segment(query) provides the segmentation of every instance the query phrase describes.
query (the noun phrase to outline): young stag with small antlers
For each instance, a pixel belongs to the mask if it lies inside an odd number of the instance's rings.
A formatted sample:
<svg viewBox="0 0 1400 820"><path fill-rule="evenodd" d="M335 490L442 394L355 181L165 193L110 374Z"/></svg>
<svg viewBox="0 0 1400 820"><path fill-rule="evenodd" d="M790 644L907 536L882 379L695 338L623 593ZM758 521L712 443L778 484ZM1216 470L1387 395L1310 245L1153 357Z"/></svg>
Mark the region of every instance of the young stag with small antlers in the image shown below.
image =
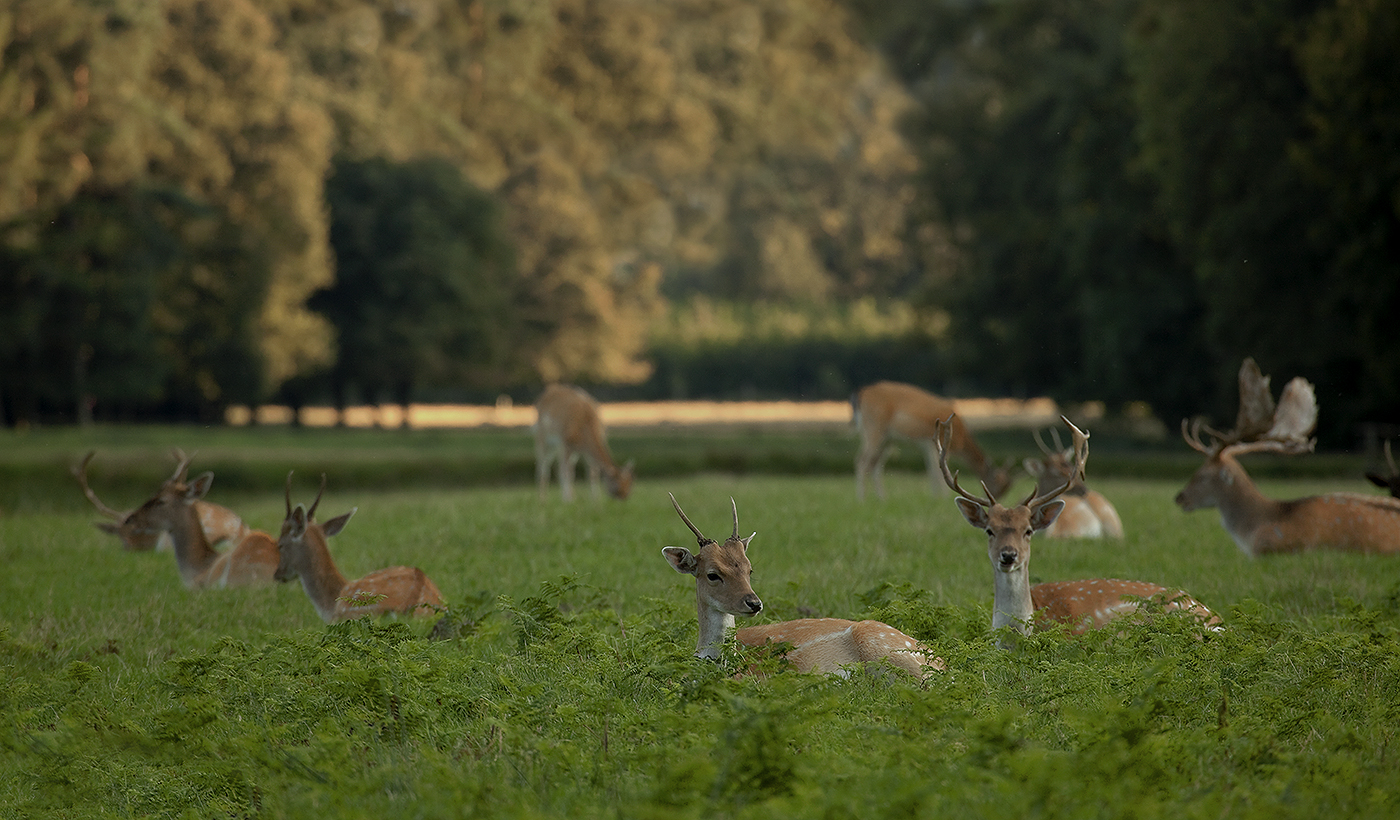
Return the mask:
<svg viewBox="0 0 1400 820"><path fill-rule="evenodd" d="M112 520L107 522L95 522L96 528L120 538L124 551L148 551L170 545L168 533L137 529L132 522L134 511L118 512L102 502L88 484L87 470L96 450L87 452L81 463L70 468L85 495L98 511ZM210 544L237 543L250 532L250 528L231 509L201 499L193 505L201 527ZM176 448L173 453L178 463L174 473L162 485L175 483L185 484L187 470L192 459Z"/></svg>
<svg viewBox="0 0 1400 820"><path fill-rule="evenodd" d="M1095 579L1030 585L1029 577L1030 544L1033 534L1050 526L1065 507L1061 496L1072 487L1072 478L1043 494L1037 489L1016 507L1006 509L988 494L984 499L964 491L947 465L946 455L952 424L940 420L937 440L940 470L947 485L958 495L954 500L968 523L988 533L988 552L994 571L994 605L992 626L994 630L1009 626L1024 635L1056 623L1068 624L1073 635L1104 626L1116 619L1139 612L1144 600L1156 600L1165 611L1182 610L1217 628L1220 619L1184 592L1145 582L1110 579ZM1082 477L1088 453L1088 435L1062 417L1073 433L1072 475Z"/></svg>
<svg viewBox="0 0 1400 820"><path fill-rule="evenodd" d="M265 532L250 530L223 554L214 550L200 523L196 505L208 491L213 482L213 472L205 472L188 484L181 480L166 481L156 495L128 516L127 523L137 534L168 533L171 539L180 576L186 587L192 589L236 587L270 583L277 565L278 555L275 541Z"/></svg>
<svg viewBox="0 0 1400 820"><path fill-rule="evenodd" d="M849 667L885 661L920 678L929 670L943 671L943 660L933 657L926 646L892 626L874 620L854 621L831 618L813 618L747 627L734 632L738 641L748 646L791 645L783 657L797 670L847 676ZM662 550L667 561L677 572L695 576L699 632L696 657L718 659L725 636L735 629L735 616L749 617L760 612L764 606L750 584L752 569L746 550L755 534L739 538L737 506L731 497L734 521L733 534L722 544L703 535L689 520L672 495L675 511L697 539L698 549L694 553L682 547L667 546Z"/></svg>
<svg viewBox="0 0 1400 820"><path fill-rule="evenodd" d="M867 478L872 482L877 497L884 499L883 474L884 465L894 450L886 445L892 435L915 441L924 449L928 476L934 493L939 496L945 491L938 478L933 441L938 421L950 416L954 419L950 448L971 465L995 499L1010 487L1012 480L1009 470L988 460L961 419L953 414L953 402L908 384L884 381L864 387L852 396L853 422L858 432L860 443L855 462L857 499L864 499Z"/></svg>
<svg viewBox="0 0 1400 820"><path fill-rule="evenodd" d="M1046 445L1037 429L1033 436L1045 456L1043 459L1027 458L1023 462L1024 469L1037 481L1036 490L1037 494L1046 494L1067 480L1071 485L1060 498L1064 503L1063 510L1053 523L1045 529L1045 536L1053 538L1123 538L1123 529L1121 519L1112 504L1101 494L1088 488L1083 479L1072 467L1073 448L1064 448L1056 431L1051 431L1055 444L1053 449Z"/></svg>
<svg viewBox="0 0 1400 820"><path fill-rule="evenodd" d="M585 458L593 498L599 498L600 475L610 497L625 501L630 493L633 480L634 461L629 461L621 468L615 464L610 453L596 401L585 391L569 385L554 384L546 387L536 402L537 419L534 428L537 481L541 500L546 497L552 462L557 461L559 482L563 501L570 502L573 498L573 482L579 457Z"/></svg>
<svg viewBox="0 0 1400 820"><path fill-rule="evenodd" d="M1269 377L1263 375L1254 360L1246 358L1239 372L1240 405L1234 430L1222 433L1209 428L1199 419L1190 425L1183 419L1181 432L1187 444L1207 457L1176 497L1176 503L1186 512L1211 507L1219 508L1223 526L1243 552L1251 556L1295 552L1317 548L1383 553L1400 552L1400 499L1349 493L1336 493L1282 501L1270 500L1259 491L1237 459L1248 453L1265 452L1292 455L1313 451L1315 440L1309 437L1316 424L1317 408L1313 385L1297 376L1285 386L1276 407L1269 388ZM1209 446L1201 441L1202 431L1212 439Z"/></svg>
<svg viewBox="0 0 1400 820"><path fill-rule="evenodd" d="M375 571L353 582L347 582L331 558L327 538L339 533L358 508L320 524L313 519L326 485L326 478L322 473L320 488L309 509L299 503L294 509L291 500L291 471L286 486L286 515L277 544L280 558L276 566L275 579L282 583L300 577L304 591L323 620L329 623L371 615L391 614L432 615L444 605L441 594L430 578L418 567L396 566Z"/></svg>
<svg viewBox="0 0 1400 820"><path fill-rule="evenodd" d="M1376 472L1367 472L1366 477L1377 486L1387 489L1393 498L1400 498L1400 471L1392 454L1391 443L1388 439L1384 445L1384 455L1388 472L1384 474Z"/></svg>

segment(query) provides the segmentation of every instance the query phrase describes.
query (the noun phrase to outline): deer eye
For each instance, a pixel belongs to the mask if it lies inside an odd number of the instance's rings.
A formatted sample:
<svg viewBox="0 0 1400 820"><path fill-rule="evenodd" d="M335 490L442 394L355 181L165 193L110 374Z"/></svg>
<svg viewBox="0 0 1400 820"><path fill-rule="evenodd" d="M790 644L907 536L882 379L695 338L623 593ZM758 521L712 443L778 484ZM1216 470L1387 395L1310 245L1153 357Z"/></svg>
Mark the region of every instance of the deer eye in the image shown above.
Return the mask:
<svg viewBox="0 0 1400 820"><path fill-rule="evenodd" d="M717 583L721 581L721 576L717 573L712 571L707 574L708 580L713 583Z"/></svg>
<svg viewBox="0 0 1400 820"><path fill-rule="evenodd" d="M994 532L992 528L988 526L985 530L985 531L988 536L993 536Z"/></svg>
<svg viewBox="0 0 1400 820"><path fill-rule="evenodd" d="M1032 536L1034 532L1034 528L1029 527L1025 530L1025 534L1028 538Z"/></svg>

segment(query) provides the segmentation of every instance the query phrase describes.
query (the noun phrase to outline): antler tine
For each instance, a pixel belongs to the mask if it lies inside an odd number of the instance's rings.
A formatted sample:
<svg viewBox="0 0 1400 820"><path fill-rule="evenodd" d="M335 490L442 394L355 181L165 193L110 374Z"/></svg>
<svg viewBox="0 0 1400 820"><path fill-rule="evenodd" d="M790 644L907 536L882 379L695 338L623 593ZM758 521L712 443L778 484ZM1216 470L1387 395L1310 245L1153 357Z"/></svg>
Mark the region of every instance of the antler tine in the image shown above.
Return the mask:
<svg viewBox="0 0 1400 820"><path fill-rule="evenodd" d="M286 512L285 517L290 518L292 511L292 507L291 494L293 470L289 470L286 481L285 492Z"/></svg>
<svg viewBox="0 0 1400 820"><path fill-rule="evenodd" d="M1204 445L1200 439L1200 434L1203 423L1202 419L1198 418L1193 421L1182 419L1181 430L1183 438L1191 448L1208 456L1213 455L1216 448Z"/></svg>
<svg viewBox="0 0 1400 820"><path fill-rule="evenodd" d="M1053 456L1058 451L1052 451L1045 443L1042 438L1040 430L1038 427L1033 429L1033 436L1037 444L1043 453L1048 456Z"/></svg>
<svg viewBox="0 0 1400 820"><path fill-rule="evenodd" d="M310 507L307 512L307 520L310 521L314 516L317 507L320 501L326 485L326 474L322 472L318 492Z"/></svg>
<svg viewBox="0 0 1400 820"><path fill-rule="evenodd" d="M1384 453L1389 472L1393 476L1400 475L1400 469L1398 469L1395 461L1392 455L1391 441L1387 439L1384 444Z"/></svg>
<svg viewBox="0 0 1400 820"><path fill-rule="evenodd" d="M1063 453L1065 450L1056 429L1052 427L1050 430L1057 452Z"/></svg>
<svg viewBox="0 0 1400 820"><path fill-rule="evenodd" d="M992 495L983 482L983 488L986 493L986 498L980 498L967 492L960 487L957 480L957 474L950 471L947 464L947 452L951 439L951 420L955 414L951 414L947 419L935 421L936 430L935 443L937 447L939 458L939 466L946 484L961 497L985 507L992 507L995 503Z"/></svg>
<svg viewBox="0 0 1400 820"><path fill-rule="evenodd" d="M175 470L167 481L172 482L183 480L191 462L194 454L187 456L181 448L176 447L172 449L172 456L176 458L177 464Z"/></svg>
<svg viewBox="0 0 1400 820"><path fill-rule="evenodd" d="M90 462L94 458L96 451L90 449L78 465L70 467L70 471L78 481L84 494L100 513L115 520L123 520L125 515L105 505L90 488L86 476L86 471Z"/></svg>
<svg viewBox="0 0 1400 820"><path fill-rule="evenodd" d="M733 497L731 495L731 503L733 511L733 538L738 540L738 520L737 505Z"/></svg>
<svg viewBox="0 0 1400 820"><path fill-rule="evenodd" d="M1088 454L1088 442L1090 435L1076 426L1062 415L1061 419L1071 430L1073 443L1074 459L1067 477L1062 485L1039 496L1033 494L1022 504L1033 508L1042 506L1057 498L1071 488L1077 480L1083 480Z"/></svg>
<svg viewBox="0 0 1400 820"><path fill-rule="evenodd" d="M710 543L714 543L712 539L706 538L688 518L679 505L673 494L668 492L673 504L673 506L681 519L697 538L697 543L702 547ZM737 515L737 506L736 509L736 517Z"/></svg>

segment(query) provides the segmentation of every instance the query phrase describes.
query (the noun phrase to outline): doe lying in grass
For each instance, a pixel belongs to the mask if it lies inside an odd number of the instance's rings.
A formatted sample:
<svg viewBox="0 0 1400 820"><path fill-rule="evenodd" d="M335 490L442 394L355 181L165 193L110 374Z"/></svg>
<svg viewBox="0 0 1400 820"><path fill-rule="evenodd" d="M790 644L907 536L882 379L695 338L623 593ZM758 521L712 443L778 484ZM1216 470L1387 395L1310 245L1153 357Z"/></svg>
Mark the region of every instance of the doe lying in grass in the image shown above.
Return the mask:
<svg viewBox="0 0 1400 820"><path fill-rule="evenodd" d="M294 509L290 500L292 473L288 473L286 489L286 515L276 547L280 554L275 573L276 581L285 582L300 577L303 588L322 619L328 623L370 615L394 613L417 615L432 615L444 604L439 590L423 571L417 567L397 566L377 570L353 582L347 582L336 566L329 553L327 538L340 532L357 508L321 524L314 521L314 514L325 488L325 477L323 473L320 489L309 509L299 503Z"/></svg>
<svg viewBox="0 0 1400 820"><path fill-rule="evenodd" d="M856 622L832 617L795 620L738 629L734 636L743 644L755 647L770 644L791 645L783 657L799 671L846 675L849 667L885 661L921 679L928 670L943 671L943 660L933 657L926 646L886 623L870 620ZM732 498L734 533L722 544L704 536L688 519L672 495L671 500L679 516L697 538L698 550L693 553L686 548L667 546L662 552L675 571L695 576L699 629L696 657L716 659L725 636L735 628L735 615L749 617L761 611L763 604L750 585L751 566L746 550L755 533L745 538L739 538L737 507Z"/></svg>
<svg viewBox="0 0 1400 820"><path fill-rule="evenodd" d="M1165 610L1184 610L1216 629L1220 619L1186 593L1146 582L1100 579L1029 585L1030 542L1034 533L1050 526L1062 512L1065 502L1059 497L1071 487L1074 477L1082 475L1088 452L1088 435L1064 419L1074 433L1074 455L1070 478L1044 494L1037 487L1019 506L1004 508L988 494L985 499L965 492L947 465L947 447L952 427L940 421L937 439L939 466L945 481L958 495L954 500L968 523L986 532L989 538L988 552L994 569L994 595L993 630L1009 626L1026 635L1033 626L1042 629L1057 622L1069 625L1075 634L1103 626L1120 617L1140 611L1144 599L1158 599Z"/></svg>

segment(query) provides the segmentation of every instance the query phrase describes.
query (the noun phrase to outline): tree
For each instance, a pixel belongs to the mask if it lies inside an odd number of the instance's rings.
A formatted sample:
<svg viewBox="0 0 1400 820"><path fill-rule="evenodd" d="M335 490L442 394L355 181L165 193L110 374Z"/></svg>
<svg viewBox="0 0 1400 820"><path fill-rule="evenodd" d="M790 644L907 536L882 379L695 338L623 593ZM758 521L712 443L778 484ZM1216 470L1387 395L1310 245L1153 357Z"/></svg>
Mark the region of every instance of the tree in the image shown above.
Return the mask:
<svg viewBox="0 0 1400 820"><path fill-rule="evenodd" d="M491 198L466 182L455 166L437 158L398 163L376 158L366 160L338 160L325 188L331 216L330 240L336 259L336 282L314 294L309 304L335 327L339 349L331 375L338 406L343 407L351 384L374 402L385 390L398 404L408 404L415 386L495 383L510 372L512 340L518 332L512 306L512 253L500 230L497 207Z"/></svg>

